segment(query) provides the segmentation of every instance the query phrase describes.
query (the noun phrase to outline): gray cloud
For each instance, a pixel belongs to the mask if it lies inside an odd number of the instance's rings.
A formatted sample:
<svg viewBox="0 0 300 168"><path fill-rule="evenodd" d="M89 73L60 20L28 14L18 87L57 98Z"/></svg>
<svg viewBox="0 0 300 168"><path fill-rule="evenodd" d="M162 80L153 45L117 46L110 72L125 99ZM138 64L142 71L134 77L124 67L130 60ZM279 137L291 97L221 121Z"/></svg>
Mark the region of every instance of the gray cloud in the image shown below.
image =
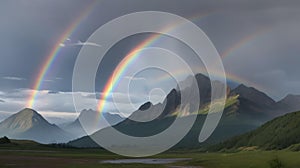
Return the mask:
<svg viewBox="0 0 300 168"><path fill-rule="evenodd" d="M80 112L84 109L89 109L91 108L95 110L99 101L104 101L104 100L99 100L92 98L91 93L83 92L58 92L47 90L37 91L34 103L34 109L40 112L44 113L53 118L58 117L62 118L65 116L73 118L76 112ZM0 92L0 100L4 99L6 103L0 103L0 107L1 111L7 113L12 114L21 110L25 108L31 94L32 90L22 89L10 91L4 92ZM116 98L117 102L113 102L112 96L109 96L105 99L105 112L109 112L120 113L119 109L116 108L116 104L122 109L121 113L128 113L133 111L137 108L143 103L140 98L138 99L138 95L130 97L133 102L134 108L129 104L125 100L126 94L120 93L115 93ZM80 100L76 110L73 101L73 96L75 96ZM67 114L70 113L70 115Z"/></svg>
<svg viewBox="0 0 300 168"><path fill-rule="evenodd" d="M26 79L24 78L11 76L6 76L1 78L3 78L3 79L8 80L21 81Z"/></svg>
<svg viewBox="0 0 300 168"><path fill-rule="evenodd" d="M103 1L94 4L89 15L75 28L69 40L62 43L66 46L70 43L79 47L65 47L61 48L54 62L50 67L40 89L62 92L62 98L52 97L56 94L46 94L57 101L51 100L51 105L40 109L58 111L74 111L68 94L72 89L72 73L76 57L82 45L92 45L97 46L102 44L92 44L84 43L90 34L100 26L110 20L119 16L136 11L155 10L174 13L187 18L195 17L192 21L205 31L219 52L223 53L246 37L264 28L269 30L242 45L229 55L223 58L225 68L228 74L234 74L245 82L250 81L260 86L275 99L279 99L289 93L300 94L299 61L300 26L299 22L300 16L300 1L294 0L279 1L267 0L262 1L230 0L226 1L208 0L189 0L185 1L179 0L167 1L156 0L150 1L117 0ZM6 95L0 94L0 98L7 99L6 106L2 106L3 110L16 111L23 107L29 94L28 89L32 88L44 62L51 51L63 34L68 28L84 11L93 1L70 0L62 1L58 0L48 1L31 0L27 1L18 1L2 0L0 4L0 19L1 23L0 30L1 35L0 42L1 59L0 68L0 75L7 78L0 78L0 88ZM146 37L144 36L125 41L120 46L113 54L109 54L105 61L99 68L103 74L99 75L96 80L97 91L101 91L113 69L126 53ZM186 52L185 49L178 48L180 54L189 59L191 53ZM71 43L73 39L82 43ZM137 96L134 102L139 102L140 98ZM209 15L202 17L197 17L205 14ZM167 44L167 40L160 43ZM16 77L27 80L18 80Z"/></svg>
<svg viewBox="0 0 300 168"><path fill-rule="evenodd" d="M102 46L96 43L90 42L83 42L79 41L76 43L61 43L59 44L61 48L62 47L75 46L91 46L100 47Z"/></svg>

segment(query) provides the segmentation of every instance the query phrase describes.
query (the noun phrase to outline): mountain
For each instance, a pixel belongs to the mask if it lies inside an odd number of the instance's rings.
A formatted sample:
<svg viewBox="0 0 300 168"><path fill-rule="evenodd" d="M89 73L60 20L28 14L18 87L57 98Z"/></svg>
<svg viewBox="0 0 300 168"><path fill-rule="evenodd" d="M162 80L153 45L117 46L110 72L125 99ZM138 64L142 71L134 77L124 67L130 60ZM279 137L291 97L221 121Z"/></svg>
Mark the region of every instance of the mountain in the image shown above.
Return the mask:
<svg viewBox="0 0 300 168"><path fill-rule="evenodd" d="M291 112L300 110L300 95L294 95L290 94L288 95L284 98L282 100L278 101L276 105L276 109L280 109L278 110L277 111L277 115L281 115L288 112Z"/></svg>
<svg viewBox="0 0 300 168"><path fill-rule="evenodd" d="M190 115L197 115L197 118L193 126L184 139L177 144L174 148L201 148L213 144L217 143L223 140L243 133L254 129L258 127L257 123L253 122L253 121L246 118L239 118L234 115L236 108L235 106L238 104L238 96L232 97L228 99L227 98L225 111L223 117L222 117L218 126L215 131L209 139L204 143L200 144L198 141L198 137L202 128L205 119L207 114L208 109L206 108L202 109L198 114L192 114L180 117L178 121L183 123L189 120ZM131 120L134 119L142 119L148 120L150 115L150 117L157 116L157 111L154 110L163 105L161 104L158 106L148 102L143 105L127 119L117 124L113 127L119 131L128 135L139 137L149 136L154 135L161 132L170 126L174 121L177 116L173 114L162 117L158 117L158 118L148 122L142 122ZM88 136L86 136L75 140L68 143L68 145L76 147L100 147ZM98 131L91 135L92 136L96 137L102 134L102 131L108 131L112 127L108 127ZM146 118L142 118L145 116L139 114L146 114L147 112L153 114L148 114Z"/></svg>
<svg viewBox="0 0 300 168"><path fill-rule="evenodd" d="M17 139L22 139L33 140L42 143L57 143L64 142L68 141L73 138L70 134L64 131L57 126L53 124L51 124L46 120L37 112L31 109L27 108L26 108L15 114L14 114L0 123L0 136L6 136L10 138Z"/></svg>
<svg viewBox="0 0 300 168"><path fill-rule="evenodd" d="M275 101L270 97L266 94L252 87L248 87L242 84L232 90L227 86L227 98L231 100L238 98L232 103L227 104L228 107L224 114L228 115L229 114L234 115L238 118L243 118L251 120L257 124L262 124L267 121L276 117L287 113L295 111L300 110L300 96L290 95L278 102ZM176 115L176 112L178 112L181 99L181 95L189 95L189 99L195 99L192 88L188 84L192 80L190 76L187 79L181 82L181 84L186 87L181 91L177 89L172 89L163 102L155 105L147 103L143 106L149 108L146 110L142 110L140 109L134 112L132 118L136 118L137 115L144 120L148 120L153 119L154 116L158 116L157 109L164 108L163 112L159 116L158 118L163 118L169 116ZM195 78L198 85L200 95L199 110L200 113L203 114L207 112L211 102L210 98L211 94L211 82L209 78L204 75L200 74L196 74ZM212 85L223 85L218 81L212 81Z"/></svg>
<svg viewBox="0 0 300 168"><path fill-rule="evenodd" d="M188 133L174 148L179 149L183 148L185 149L206 147L206 146L217 143L223 140L243 133L257 128L257 125L252 125L244 120L240 120L235 118L223 117L220 122L216 130L208 140L204 143L200 144L198 141L198 137L202 128L206 115L197 115L196 122ZM174 121L176 117L172 116L161 119L157 119L149 122L144 123L132 121L130 122L122 122L112 127L108 127L96 132L90 136L86 136L69 142L68 145L76 147L84 148L99 147L90 137L96 137L102 135L102 131L106 132L112 129L116 129L121 132L127 135L138 137L142 137L154 135L159 133L168 128ZM188 121L190 116L180 117L178 122L185 123L185 121ZM124 144L122 145L125 147L128 145ZM116 144L114 145L118 146L121 144Z"/></svg>
<svg viewBox="0 0 300 168"><path fill-rule="evenodd" d="M193 81L194 79L196 80L198 87L198 93L200 93L199 97L200 101L200 103L199 101L200 106L206 103L210 102L211 90L211 80L206 76L202 74L197 74L194 76L190 76L188 77L184 80L180 82L180 85L184 87L185 89L181 91L190 93L193 91L192 88L196 88L197 86L191 86L189 85L194 85ZM178 86L176 90L179 90ZM213 80L212 82L214 82Z"/></svg>
<svg viewBox="0 0 300 168"><path fill-rule="evenodd" d="M191 111L186 113L183 115L187 115L191 114L190 112L197 112L196 108L197 109L202 109L207 107L211 100L211 85L220 86L224 85L218 81L213 81L211 82L209 78L204 75L200 74L196 74L194 77L190 76L185 79L185 80L180 82L180 86L184 86L182 90L179 90L179 87L171 90L162 103L160 103L153 105L150 101L141 106L137 111L133 112L129 119L135 119L133 120L139 119L143 121L150 121L155 118L160 119L171 116L176 115L180 109L179 110L180 106L186 107ZM198 105L190 103L197 99L199 100ZM199 95L195 92L194 88L198 88ZM229 95L230 89L228 86L227 89ZM183 94L185 96L185 100L182 99ZM161 114L157 113L161 112ZM185 101L187 102L180 102ZM197 84L197 86L194 85Z"/></svg>
<svg viewBox="0 0 300 168"><path fill-rule="evenodd" d="M231 91L230 95L238 95L238 103L239 101L238 107L236 111L236 113L242 117L250 118L254 120L256 120L262 123L271 119L275 117L275 112L274 108L276 104L274 100L264 93L252 87L248 87L242 84L238 86L238 87Z"/></svg>
<svg viewBox="0 0 300 168"><path fill-rule="evenodd" d="M226 108L224 111L224 115L233 115L238 118L242 118L246 120L250 120L257 125L263 124L265 122L277 116L276 103L274 100L264 93L252 87L248 87L242 84L232 90L227 86L227 99ZM195 99L194 95L193 87L189 87L186 83L191 80L189 76L185 81L182 81L183 85L186 86L183 91L179 91L178 88L171 90L169 94L166 97L163 103L161 103L154 105L148 102L141 106L139 110L135 111L129 119L136 118L140 118L143 120L148 121L152 120L155 115L159 119L169 116L176 115L179 109L182 94L189 95L189 99ZM195 77L198 85L200 95L199 110L198 112L195 110L194 114L200 113L201 114L207 114L211 103L210 96L211 88L211 84L209 78L204 75L200 74L196 74ZM287 105L285 105L280 108L281 113L286 113ZM218 81L212 81L212 85L223 85ZM159 109L163 109L163 111L159 116L157 113L162 110ZM189 113L185 114L189 116Z"/></svg>
<svg viewBox="0 0 300 168"><path fill-rule="evenodd" d="M248 87L243 84L242 84L233 90L232 89L232 93L234 93L239 94L239 98L241 99L245 99L249 101L254 102L260 106L266 108L271 106L274 105L275 101L267 95L264 93L252 87Z"/></svg>
<svg viewBox="0 0 300 168"><path fill-rule="evenodd" d="M252 131L239 136L234 137L230 139L215 146L211 147L212 150L235 150L250 147L258 149L269 150L273 150L284 149L289 147L300 143L300 111L298 112L290 113L280 117L274 119L266 123L260 127Z"/></svg>
<svg viewBox="0 0 300 168"><path fill-rule="evenodd" d="M110 125L114 125L124 120L120 115L116 114L106 113L102 113L102 115L101 116L98 112L91 109L88 110L84 109L86 110L82 110L80 114L76 120L71 123L60 126L62 129L67 131L73 134L76 138L91 134L99 130L108 126L110 126L103 121L106 120ZM83 123L84 127L83 129L82 125Z"/></svg>
<svg viewBox="0 0 300 168"><path fill-rule="evenodd" d="M254 118L257 120L267 121L276 117L281 116L285 114L300 110L300 95L294 95L290 94L281 100L277 102L264 93L252 87L248 87L242 84L235 89L231 91L231 95L239 95L239 108L237 112L240 114L245 115L245 116Z"/></svg>
<svg viewBox="0 0 300 168"><path fill-rule="evenodd" d="M211 83L215 85L223 85L221 82L217 81L210 82L209 78L201 74L196 74L195 78L198 85L200 94L199 111L193 110L191 107L195 106L188 103L183 105L185 109L179 109L181 99L181 95L189 95L189 99L195 99L194 90L188 84L193 79L190 77L180 83L185 86L183 90L175 89L171 90L162 103L153 105L150 101L143 105L128 118L113 127L118 130L129 135L136 136L150 136L158 133L169 127L173 122L179 111L188 111L180 115L180 120L184 121L185 120L192 115L197 115L197 119L194 125L190 131L180 143L175 147L182 148L199 148L218 143L227 139L233 136L239 135L259 127L264 123L272 119L276 116L287 113L290 104L276 102L266 94L252 87L248 87L242 84L232 90L227 87L227 98L223 115L218 126L210 138L205 143L199 144L198 137L204 121L208 113L211 104L219 102L211 102L210 98L211 87ZM89 137L84 137L73 141L69 144L79 147L98 147ZM101 135L101 131L106 131L113 128L108 127L93 134L92 136L96 136ZM278 104L282 104L279 109Z"/></svg>

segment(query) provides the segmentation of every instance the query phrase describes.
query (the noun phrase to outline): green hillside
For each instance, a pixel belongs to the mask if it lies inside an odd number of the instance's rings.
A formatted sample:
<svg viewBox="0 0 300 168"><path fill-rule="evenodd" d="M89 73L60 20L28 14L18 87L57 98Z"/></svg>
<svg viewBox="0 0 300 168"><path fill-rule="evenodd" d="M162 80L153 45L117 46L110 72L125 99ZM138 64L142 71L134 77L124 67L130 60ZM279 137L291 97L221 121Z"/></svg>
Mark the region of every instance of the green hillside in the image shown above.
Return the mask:
<svg viewBox="0 0 300 168"><path fill-rule="evenodd" d="M293 112L295 113L290 113L280 117L274 119L268 122L255 130L245 134L232 138L229 140L212 147L213 150L238 149L245 149L250 147L254 149L273 150L277 150L284 149L289 147L294 150L299 149L300 137L300 112Z"/></svg>

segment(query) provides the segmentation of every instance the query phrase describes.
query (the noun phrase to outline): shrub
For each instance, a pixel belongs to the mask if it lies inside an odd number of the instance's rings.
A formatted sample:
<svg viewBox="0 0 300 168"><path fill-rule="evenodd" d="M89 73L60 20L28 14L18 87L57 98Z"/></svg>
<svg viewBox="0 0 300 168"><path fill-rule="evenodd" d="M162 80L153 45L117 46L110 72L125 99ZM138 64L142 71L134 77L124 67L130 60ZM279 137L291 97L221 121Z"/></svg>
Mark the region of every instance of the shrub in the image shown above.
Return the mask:
<svg viewBox="0 0 300 168"><path fill-rule="evenodd" d="M4 144L11 143L11 142L5 135L4 137L0 138L0 144Z"/></svg>
<svg viewBox="0 0 300 168"><path fill-rule="evenodd" d="M281 160L277 157L273 159L269 162L270 168L284 168L284 166Z"/></svg>

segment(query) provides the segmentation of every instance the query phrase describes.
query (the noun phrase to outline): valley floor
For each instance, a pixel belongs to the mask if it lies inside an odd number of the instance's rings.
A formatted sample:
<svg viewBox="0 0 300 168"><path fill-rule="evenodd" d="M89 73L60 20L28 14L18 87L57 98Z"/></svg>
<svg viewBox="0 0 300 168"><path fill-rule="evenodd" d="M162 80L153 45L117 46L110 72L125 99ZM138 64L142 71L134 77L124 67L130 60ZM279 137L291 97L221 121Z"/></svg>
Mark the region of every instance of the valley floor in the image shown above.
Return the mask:
<svg viewBox="0 0 300 168"><path fill-rule="evenodd" d="M46 167L69 168L75 167L78 168L83 168L87 167L90 168L97 167L112 168L116 167L120 168L146 168L151 167L160 168L195 168L237 168L274 168L270 165L272 164L280 162L284 168L300 168L300 152L282 151L256 151L232 153L210 153L188 152L170 152L151 157L154 158L191 158L191 160L182 161L175 163L160 165L138 164L108 164L100 163L105 160L126 159L124 157L109 153L105 151L96 149L63 149L42 147L42 148L33 150L12 148L4 148L0 147L0 167L26 167L30 168L37 167Z"/></svg>

